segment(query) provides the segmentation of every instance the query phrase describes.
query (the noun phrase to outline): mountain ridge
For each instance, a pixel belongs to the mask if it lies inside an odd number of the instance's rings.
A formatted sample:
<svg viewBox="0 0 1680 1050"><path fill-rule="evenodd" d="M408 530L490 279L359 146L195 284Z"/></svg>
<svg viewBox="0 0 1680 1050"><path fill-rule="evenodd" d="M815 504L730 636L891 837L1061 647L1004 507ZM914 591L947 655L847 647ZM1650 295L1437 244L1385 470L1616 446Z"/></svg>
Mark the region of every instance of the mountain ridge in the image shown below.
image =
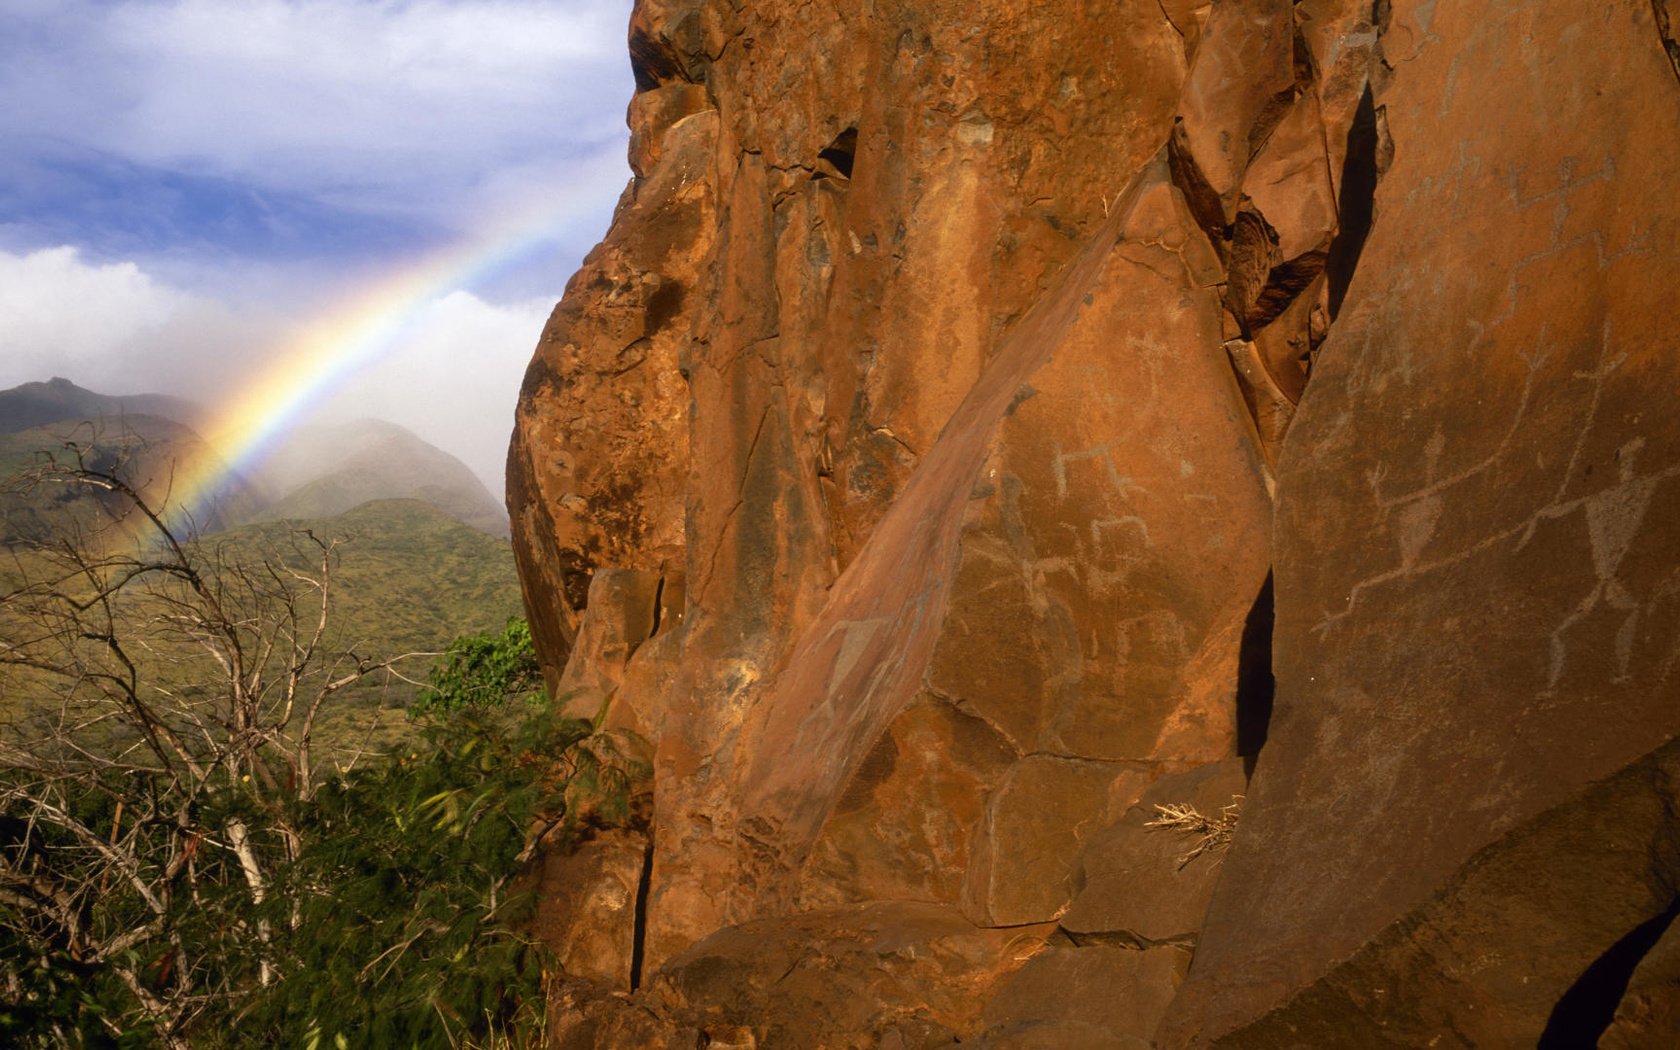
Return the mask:
<svg viewBox="0 0 1680 1050"><path fill-rule="evenodd" d="M46 381L29 382L0 391L0 433L11 433L79 418L95 419L139 415L155 416L196 428L203 418L204 407L188 399L164 394L108 395L84 388L63 377L54 377Z"/></svg>
<svg viewBox="0 0 1680 1050"><path fill-rule="evenodd" d="M223 469L225 479L205 508L202 529L213 531L251 522L336 516L370 500L415 498L432 504L459 521L488 534L505 538L509 533L505 509L465 463L398 424L383 420L364 419L340 424L318 424L295 428L269 453L247 470ZM165 492L171 463L213 454L199 429L210 414L207 405L168 394L109 395L87 389L61 376L46 381L26 383L0 392L0 445L13 472L31 456L74 441L143 460L149 492Z"/></svg>

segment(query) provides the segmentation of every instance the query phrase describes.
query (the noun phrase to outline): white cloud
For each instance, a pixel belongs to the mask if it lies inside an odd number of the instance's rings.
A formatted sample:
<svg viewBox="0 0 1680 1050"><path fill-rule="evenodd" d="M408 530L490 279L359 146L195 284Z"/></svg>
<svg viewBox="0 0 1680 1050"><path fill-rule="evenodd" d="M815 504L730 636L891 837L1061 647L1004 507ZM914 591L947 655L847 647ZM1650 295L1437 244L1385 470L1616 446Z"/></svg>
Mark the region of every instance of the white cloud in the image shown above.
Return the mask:
<svg viewBox="0 0 1680 1050"><path fill-rule="evenodd" d="M0 388L59 375L81 381L90 370L117 374L127 369L140 342L160 332L174 319L198 306L189 295L155 281L132 262L89 264L74 247L64 246L21 254L0 252Z"/></svg>
<svg viewBox="0 0 1680 1050"><path fill-rule="evenodd" d="M228 304L188 293L159 281L131 261L102 264L86 262L74 248L58 247L21 255L0 251L0 389L60 375L99 393L173 393L214 405L257 375L271 354L284 353L294 329L276 311ZM399 339L327 399L311 419L333 423L371 416L396 422L466 462L498 496L519 384L553 302L551 298L495 304L459 289L424 304L405 324Z"/></svg>
<svg viewBox="0 0 1680 1050"><path fill-rule="evenodd" d="M453 215L474 207L488 172L503 166L624 152L623 109L632 89L624 38L631 0L512 0L376 2L353 0L133 0L117 3L73 0L59 5L24 6L0 17L0 61L0 137L41 137L106 152L141 163L212 175L358 208Z"/></svg>
<svg viewBox="0 0 1680 1050"><path fill-rule="evenodd" d="M249 303L234 304L188 291L162 280L134 261L90 262L73 246L61 246L24 253L0 251L0 389L61 375L86 388L107 394L170 393L210 403L238 384L269 351L282 345L287 310Z"/></svg>
<svg viewBox="0 0 1680 1050"><path fill-rule="evenodd" d="M223 234L225 198L320 202L322 215L385 215L432 246L449 229L470 244L496 228L524 229L527 251L457 282L471 288L438 298L417 314L407 339L331 401L327 417L387 417L465 460L497 492L519 383L548 311L586 247L602 234L627 177L623 112L633 89L625 43L629 0L0 0L0 162L0 205L12 202L0 230L0 388L61 375L101 393L166 392L214 403L287 345L297 323L415 263L407 249L377 247L360 256L265 256L258 238ZM124 166L225 180L227 193L196 198L201 182L127 183L152 177ZM75 169L73 188L62 192L58 166L91 157L110 160Z"/></svg>

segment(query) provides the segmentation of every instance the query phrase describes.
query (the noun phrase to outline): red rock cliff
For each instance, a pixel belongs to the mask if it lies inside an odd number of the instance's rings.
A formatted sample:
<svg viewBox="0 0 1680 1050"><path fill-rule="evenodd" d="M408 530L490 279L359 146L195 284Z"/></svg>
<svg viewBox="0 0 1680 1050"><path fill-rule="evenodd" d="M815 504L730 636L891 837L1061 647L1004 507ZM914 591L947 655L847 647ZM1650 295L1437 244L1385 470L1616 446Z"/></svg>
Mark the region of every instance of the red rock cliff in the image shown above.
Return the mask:
<svg viewBox="0 0 1680 1050"><path fill-rule="evenodd" d="M647 737L655 751L652 832L613 831L550 863L545 928L567 972L554 993L559 1046L984 1047L1667 1045L1680 1026L1680 511L1680 357L1666 291L1680 284L1680 57L1663 0L1582 3L1307 0L876 0L865 4L639 0L631 23L633 183L545 330L521 393L508 493L528 608L554 691ZM1217 815L1244 795L1230 846L1146 826L1165 804Z"/></svg>

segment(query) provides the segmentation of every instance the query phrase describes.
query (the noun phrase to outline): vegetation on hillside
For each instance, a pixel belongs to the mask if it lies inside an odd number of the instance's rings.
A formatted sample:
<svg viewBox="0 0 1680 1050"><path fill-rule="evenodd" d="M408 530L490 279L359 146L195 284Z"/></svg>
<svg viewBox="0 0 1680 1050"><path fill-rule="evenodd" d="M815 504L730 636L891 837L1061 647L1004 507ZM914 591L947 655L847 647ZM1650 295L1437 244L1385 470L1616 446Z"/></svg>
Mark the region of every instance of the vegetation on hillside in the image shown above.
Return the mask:
<svg viewBox="0 0 1680 1050"><path fill-rule="evenodd" d="M311 537L333 544L335 580L325 643L348 653L437 653L459 635L491 631L521 611L521 597L509 543L470 527L417 500L382 500L365 504L334 518L260 523L189 538L198 559L235 566L275 559L289 572L309 572L316 553ZM34 453L1 460L14 482L0 487L0 508L28 527L0 546L0 585L53 572L52 555L67 539L85 545L99 541L121 515L133 516L121 493L101 486L64 483L42 467L47 461ZM409 734L402 713L414 701L417 686L403 675L368 676L335 695L321 711L318 739L326 746L381 751L395 747ZM150 681L166 687L191 687L178 673L194 666L166 648L149 647L135 654ZM136 465L100 444L81 449L82 462L132 484ZM29 694L0 685L0 718L15 717ZM160 494L154 485L133 485L135 492L153 504Z"/></svg>
<svg viewBox="0 0 1680 1050"><path fill-rule="evenodd" d="M349 651L391 653L437 653L458 636L492 632L521 612L520 590L509 543L461 523L433 507L415 500L383 500L367 503L335 518L249 525L219 533L207 540L247 554L292 548L291 537L301 534L333 538L338 544L337 586L329 629L336 645ZM322 731L327 740L384 750L397 746L407 733L404 711L415 701L418 686L401 678L368 679L349 690L340 703L328 706Z"/></svg>
<svg viewBox="0 0 1680 1050"><path fill-rule="evenodd" d="M157 417L137 415L114 420L67 421L16 431L0 430L0 478L13 479L28 475L74 447L84 460L118 475L155 505L165 502L175 484L178 463L199 461L211 454L197 434L179 422ZM48 484L34 486L0 485L0 550L50 543L72 531L97 531L112 515L125 511L119 496L96 487ZM240 479L231 476L206 504L197 527L210 532L253 512L261 501Z"/></svg>
<svg viewBox="0 0 1680 1050"><path fill-rule="evenodd" d="M518 871L537 847L563 848L593 824L623 821L646 765L631 742L549 714L520 624L456 644L434 668L403 747L391 754L321 748L322 711L360 684L403 671L404 664L356 643L361 627L340 633L338 597L364 547L289 529L236 542L194 543L173 535L142 494L85 459L56 469L59 483L91 485L118 495L149 528L149 543L107 548L76 536L13 561L0 601L0 681L10 714L0 728L0 1045L118 1047L537 1045L541 1024L542 955L519 931Z"/></svg>
<svg viewBox="0 0 1680 1050"><path fill-rule="evenodd" d="M416 704L416 713L437 712L447 713L466 708L499 706L516 697L529 695L542 687L542 678L528 622L518 618L510 618L501 632L464 636L450 645L433 669L429 685L422 690Z"/></svg>

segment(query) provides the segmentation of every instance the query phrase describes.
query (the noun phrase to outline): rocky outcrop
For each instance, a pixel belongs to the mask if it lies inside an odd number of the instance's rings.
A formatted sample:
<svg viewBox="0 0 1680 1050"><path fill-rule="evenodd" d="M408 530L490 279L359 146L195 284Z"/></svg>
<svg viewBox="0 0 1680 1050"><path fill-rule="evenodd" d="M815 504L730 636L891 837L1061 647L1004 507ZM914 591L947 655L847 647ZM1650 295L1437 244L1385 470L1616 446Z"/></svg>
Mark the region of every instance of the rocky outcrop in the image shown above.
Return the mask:
<svg viewBox="0 0 1680 1050"><path fill-rule="evenodd" d="M1663 1034L1674 1005L1662 937L1680 894L1672 743L1679 730L1680 449L1665 416L1680 366L1657 312L1677 276L1679 102L1661 4L1459 6L1346 0L988 4L895 0L856 7L642 0L631 22L633 180L608 233L557 307L526 379L510 460L509 498L528 606L550 682L571 704L647 736L655 754L651 837L589 844L571 866L551 941L610 945L581 954L554 990L555 1031L565 1046L1108 1046L1463 1045ZM1177 834L1159 810L1237 818L1231 844ZM639 886L636 906L603 910L601 880Z"/></svg>

